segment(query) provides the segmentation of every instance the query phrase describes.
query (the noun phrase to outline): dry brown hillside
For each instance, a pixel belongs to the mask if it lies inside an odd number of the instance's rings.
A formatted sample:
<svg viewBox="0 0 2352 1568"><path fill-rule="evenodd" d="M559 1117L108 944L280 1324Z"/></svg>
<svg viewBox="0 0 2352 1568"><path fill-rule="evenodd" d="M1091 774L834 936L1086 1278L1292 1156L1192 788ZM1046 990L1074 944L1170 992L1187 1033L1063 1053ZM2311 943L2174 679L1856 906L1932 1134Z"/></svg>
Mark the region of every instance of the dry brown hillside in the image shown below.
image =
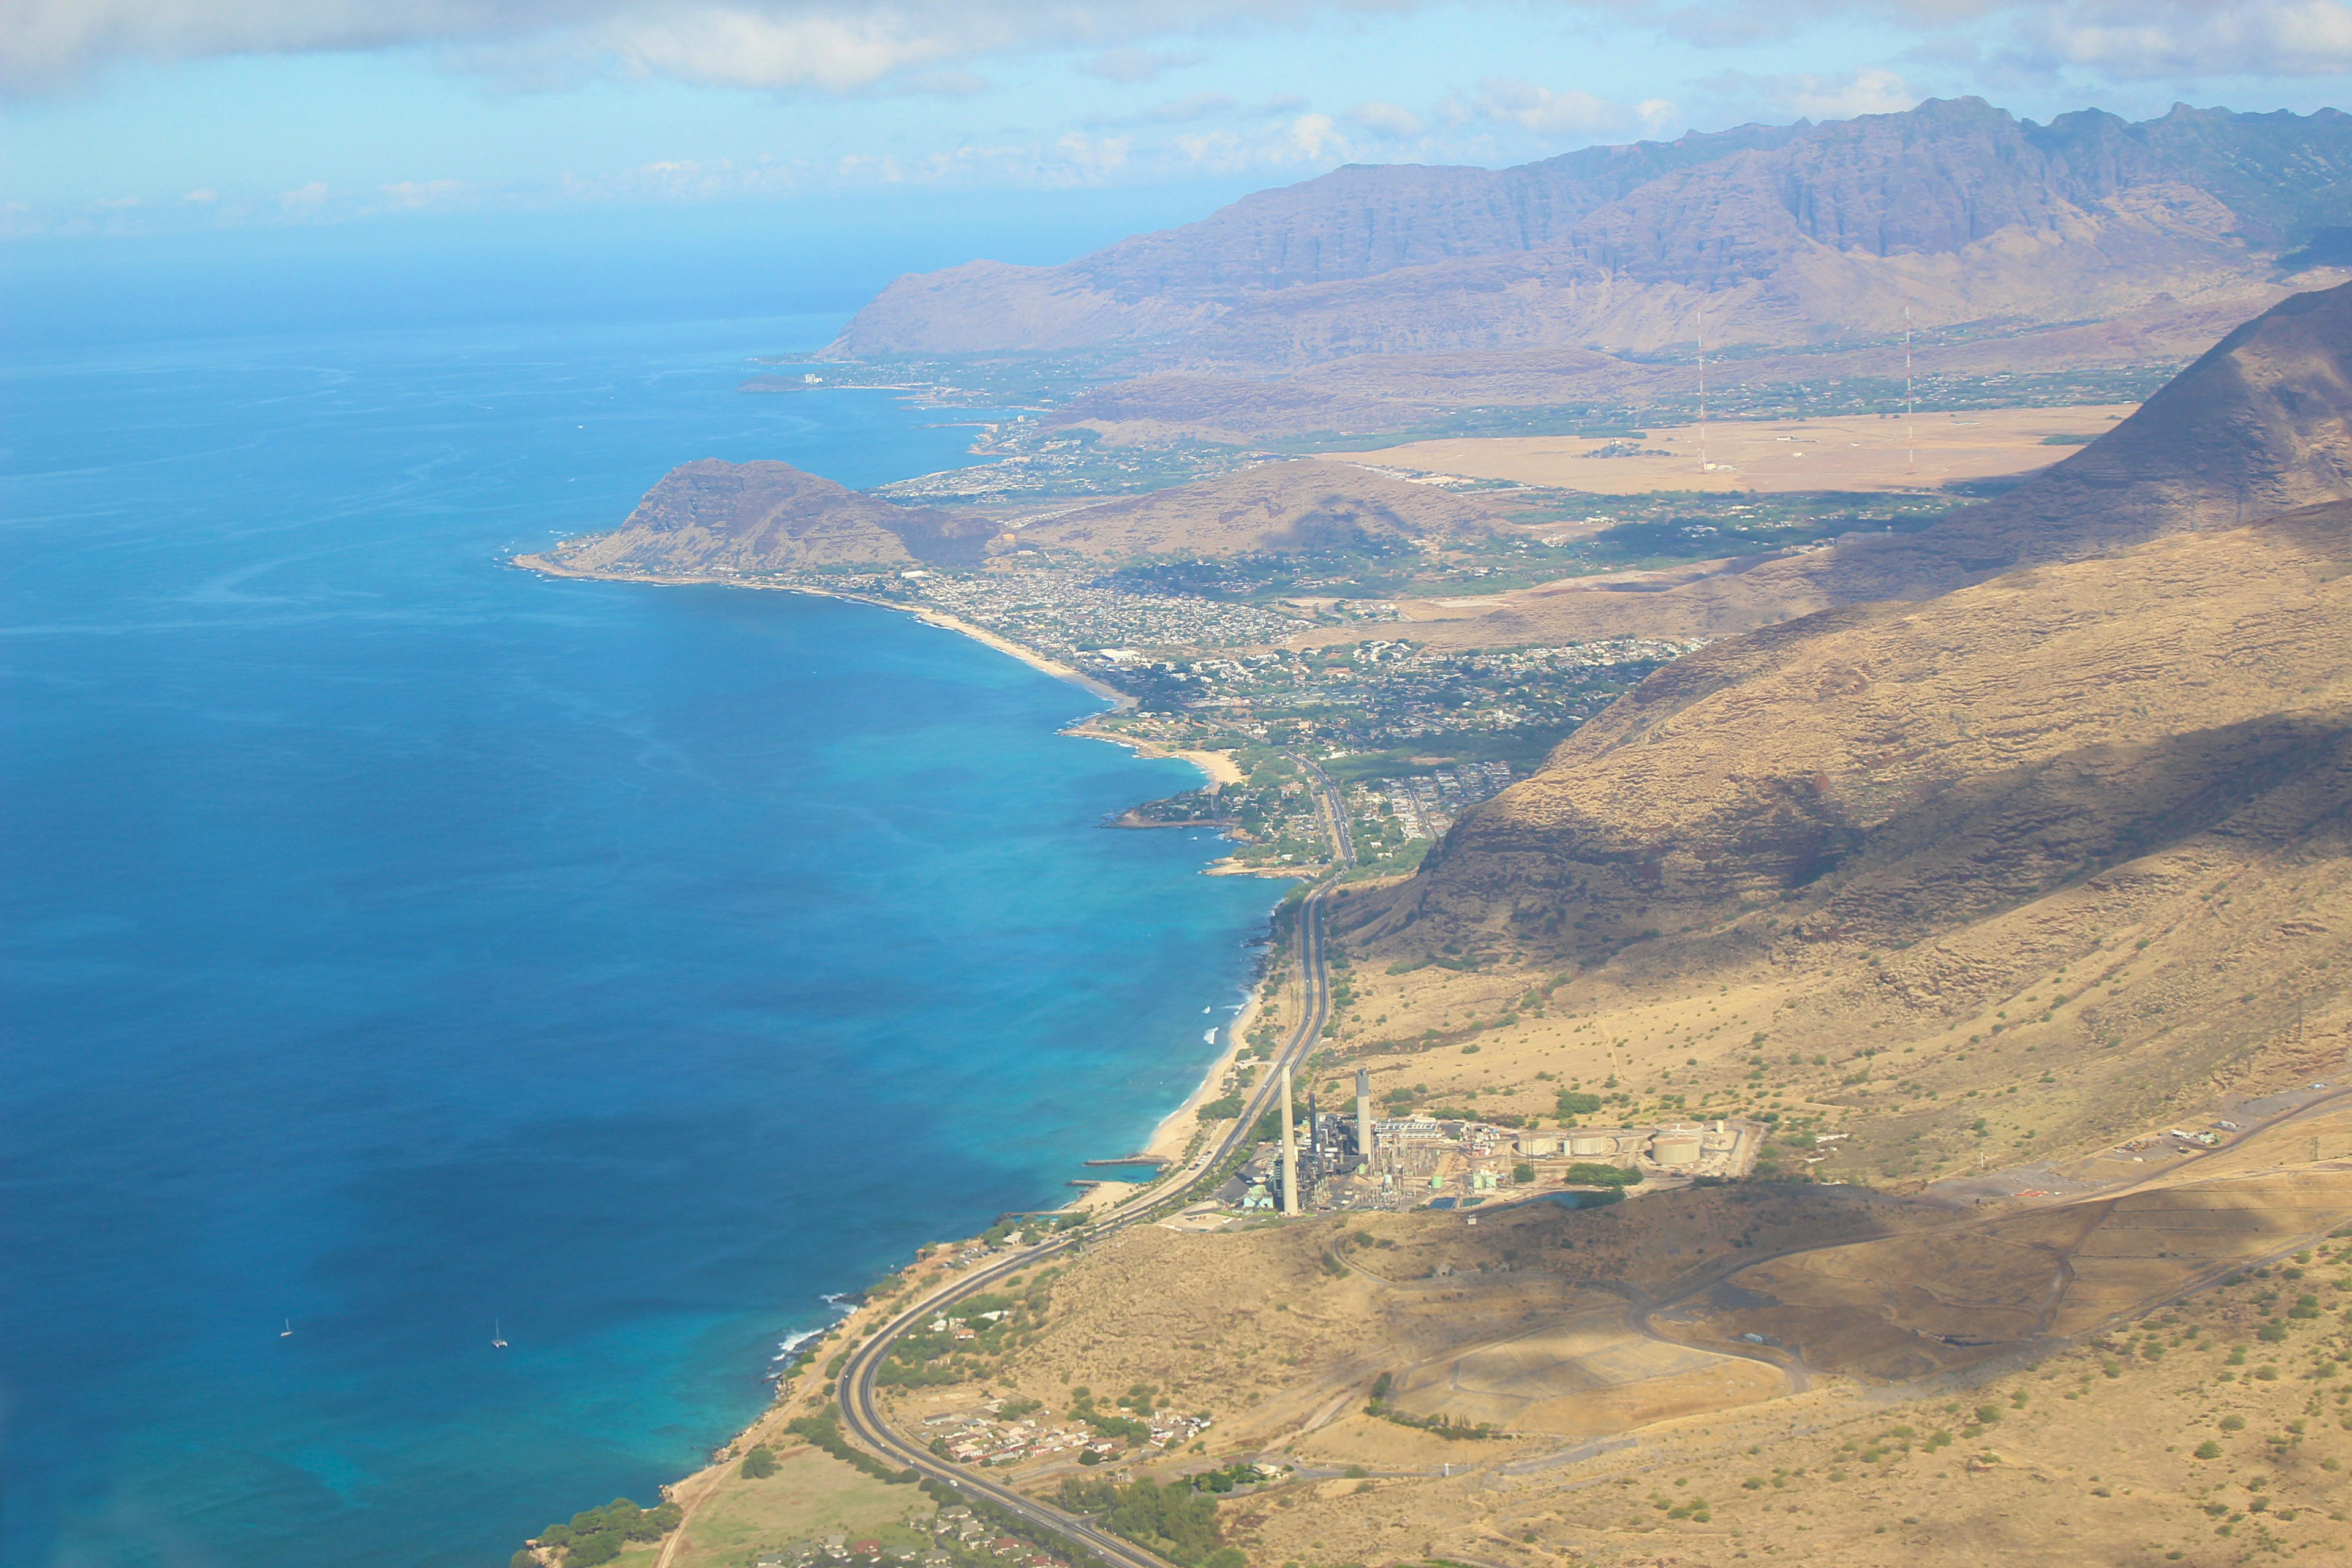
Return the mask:
<svg viewBox="0 0 2352 1568"><path fill-rule="evenodd" d="M1071 550L1107 560L1182 552L1207 554L1333 549L1364 545L1409 546L1420 539L1486 531L1494 521L1489 510L1433 486L1413 484L1351 466L1303 460L1265 464L1228 476L1063 513L1022 530L1024 546Z"/></svg>
<svg viewBox="0 0 2352 1568"><path fill-rule="evenodd" d="M677 468L646 494L618 531L565 542L539 562L566 571L724 577L851 564L971 568L1020 545L1116 561L1155 553L1221 554L1371 545L1410 549L1419 540L1485 531L1494 524L1491 510L1445 491L1342 464L1307 460L1268 463L1231 475L1063 512L1022 528L984 516L905 506L856 491L780 462L728 463L709 458Z"/></svg>
<svg viewBox="0 0 2352 1568"><path fill-rule="evenodd" d="M1110 1405L1213 1417L1195 1442L1118 1452L1105 1475L1167 1479L1251 1458L1285 1467L1271 1484L1232 1492L1219 1524L1253 1563L1706 1565L1777 1555L1832 1564L2223 1564L2339 1545L2352 1442L2352 1394L2342 1390L2352 1251L2328 1237L2352 1215L2352 1111L2343 1092L2144 1182L2116 1166L2105 1190L2074 1201L1901 1199L1851 1185L1753 1184L1652 1194L1615 1206L1573 1212L1548 1204L1238 1223L1215 1235L1136 1226L1037 1277L1051 1297L1037 1331L979 1379L893 1394L901 1429L1017 1394L1048 1428ZM1012 1460L996 1476L1042 1496L1088 1472L1066 1449Z"/></svg>
<svg viewBox="0 0 2352 1568"><path fill-rule="evenodd" d="M2118 1136L2225 1087L2338 1066L2352 1021L2352 507L2331 506L2241 529L2175 535L2107 557L2017 573L1930 602L1857 607L1721 643L1664 668L1558 749L1539 773L1461 821L1412 879L1349 899L1336 920L1347 944L1365 955L1349 1047L1439 1097L1477 1085L1544 1109L1536 1069L1627 1089L1853 1120L1852 1161L1897 1175ZM1416 1037L1485 1042L1474 1062Z"/></svg>
<svg viewBox="0 0 2352 1568"><path fill-rule="evenodd" d="M2319 502L2352 499L2352 284L2294 296L2237 329L2108 434L1996 501L1965 509L1917 534L1865 538L1804 554L1697 576L1666 591L1633 595L1570 580L1512 595L1502 609L1475 620L1432 626L1430 637L1443 644L1488 647L1621 635L1725 635L1844 605L1895 598L1926 598L2030 563L2077 559L2185 530L2227 527Z"/></svg>
<svg viewBox="0 0 2352 1568"><path fill-rule="evenodd" d="M1096 431L1108 446L1149 446L1183 437L1244 445L1305 437L1403 432L1447 423L1469 410L1572 405L1636 409L1663 406L1671 420L1685 419L1700 378L1696 362L1625 359L1587 349L1560 346L1416 354L1365 353L1300 368L1277 376L1178 371L1143 376L1086 395L1047 416L1047 426L1078 426ZM1917 344L1913 358L1918 377L1971 377L2186 363L2246 320L2292 293L2286 285L2263 282L2225 295L2158 301L2105 321L1982 332ZM1735 399L1769 388L1844 380L1875 381L1887 390L1885 410L1899 409L1905 351L1900 343L1878 342L1850 349L1759 354L1708 365L1707 384Z"/></svg>
<svg viewBox="0 0 2352 1568"><path fill-rule="evenodd" d="M902 507L869 497L778 461L737 464L703 458L675 468L646 495L617 531L566 542L549 553L552 563L570 571L642 571L691 574L727 574L797 569L846 563L972 564L996 530L992 523L929 510Z"/></svg>

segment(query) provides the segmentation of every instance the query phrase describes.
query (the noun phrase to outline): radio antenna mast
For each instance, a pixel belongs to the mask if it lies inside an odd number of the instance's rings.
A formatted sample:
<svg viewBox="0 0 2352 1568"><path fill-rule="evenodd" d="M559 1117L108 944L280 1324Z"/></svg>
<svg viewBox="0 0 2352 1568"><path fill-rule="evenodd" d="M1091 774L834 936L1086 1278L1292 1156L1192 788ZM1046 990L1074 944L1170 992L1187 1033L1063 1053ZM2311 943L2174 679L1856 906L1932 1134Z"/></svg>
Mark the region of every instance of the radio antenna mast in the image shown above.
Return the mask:
<svg viewBox="0 0 2352 1568"><path fill-rule="evenodd" d="M1699 304L1697 321L1698 422L1698 441L1702 472L1712 471L1714 465L1708 460L1706 447L1706 394L1704 336L1705 298L1704 294Z"/></svg>
<svg viewBox="0 0 2352 1568"><path fill-rule="evenodd" d="M1906 298L1904 308L1905 332L1904 342L1904 358L1906 381L1906 475L1916 475L1916 433L1912 346L1912 319L1910 303Z"/></svg>

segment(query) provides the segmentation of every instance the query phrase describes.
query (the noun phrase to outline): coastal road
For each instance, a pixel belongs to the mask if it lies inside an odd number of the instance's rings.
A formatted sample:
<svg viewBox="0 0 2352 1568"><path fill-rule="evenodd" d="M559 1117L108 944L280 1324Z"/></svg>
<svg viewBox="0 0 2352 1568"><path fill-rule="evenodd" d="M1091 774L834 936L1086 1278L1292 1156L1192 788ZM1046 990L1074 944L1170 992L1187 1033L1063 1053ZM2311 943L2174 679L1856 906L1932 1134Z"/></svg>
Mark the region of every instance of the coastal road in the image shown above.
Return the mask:
<svg viewBox="0 0 2352 1568"><path fill-rule="evenodd" d="M942 1459L892 1429L880 1408L877 1375L898 1338L961 1300L1060 1254L1181 1206L1206 1179L1220 1176L1274 1100L1285 1068L1297 1068L1310 1053L1328 1016L1329 989L1324 929L1325 900L1354 858L1343 798L1320 768L1295 758L1314 783L1334 851L1333 866L1301 900L1297 914L1301 1001L1300 1016L1230 1130L1148 1191L1108 1211L1090 1226L1020 1250L984 1268L936 1289L903 1310L854 1349L841 1369L835 1390L845 1431L858 1444L894 1463L997 1506L1118 1568L1172 1568L1162 1559L1063 1510L1037 1501L972 1469Z"/></svg>

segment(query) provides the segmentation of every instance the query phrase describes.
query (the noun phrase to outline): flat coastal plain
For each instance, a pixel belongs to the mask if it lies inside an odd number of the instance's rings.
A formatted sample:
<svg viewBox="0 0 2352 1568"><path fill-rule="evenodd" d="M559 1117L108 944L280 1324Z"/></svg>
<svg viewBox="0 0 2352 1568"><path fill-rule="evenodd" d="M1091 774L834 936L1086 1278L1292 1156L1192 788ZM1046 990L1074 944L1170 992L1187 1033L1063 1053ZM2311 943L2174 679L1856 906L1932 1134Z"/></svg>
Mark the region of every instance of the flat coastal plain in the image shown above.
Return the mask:
<svg viewBox="0 0 2352 1568"><path fill-rule="evenodd" d="M1436 474L1618 495L1666 491L1853 492L1903 491L2021 475L2058 460L2129 416L2135 405L1994 409L1810 419L1711 421L1702 435L1697 426L1597 435L1447 438L1330 457L1333 461L1381 464Z"/></svg>

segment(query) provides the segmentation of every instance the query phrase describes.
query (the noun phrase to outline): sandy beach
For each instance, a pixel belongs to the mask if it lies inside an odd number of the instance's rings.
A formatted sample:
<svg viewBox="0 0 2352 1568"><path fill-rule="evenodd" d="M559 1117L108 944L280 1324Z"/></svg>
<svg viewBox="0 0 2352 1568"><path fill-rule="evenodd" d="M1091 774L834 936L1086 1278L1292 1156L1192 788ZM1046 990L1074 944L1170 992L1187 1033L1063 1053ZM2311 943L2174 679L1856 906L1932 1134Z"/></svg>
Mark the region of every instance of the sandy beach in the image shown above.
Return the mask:
<svg viewBox="0 0 2352 1568"><path fill-rule="evenodd" d="M818 588L697 576L576 570L533 552L513 557L513 565L550 576L674 585L713 585L769 589L848 600L908 614L937 626L961 634L1113 701L1122 710L1133 707L1134 700L1082 671L953 616L925 605L915 605ZM1187 1099L1162 1119L1141 1152L1181 1161L1197 1121L1196 1108L1216 1096L1262 1004L1255 984L1243 1009L1224 1028L1224 1047ZM1089 720L1066 728L1066 733L1122 745L1146 757L1180 759L1196 767L1218 786L1242 783L1245 776L1229 753L1170 748L1146 740L1095 728Z"/></svg>
<svg viewBox="0 0 2352 1568"><path fill-rule="evenodd" d="M803 585L736 580L719 577L580 570L564 566L544 555L528 552L512 558L511 565L555 577L675 585L710 585L777 591L845 600L907 614L924 622L961 634L1053 676L1082 687L1111 702L1120 710L1135 707L1135 699L1079 669L934 607ZM1131 744L1113 735L1090 736Z"/></svg>
<svg viewBox="0 0 2352 1568"><path fill-rule="evenodd" d="M1208 775L1213 784L1220 787L1244 783L1246 776L1228 752L1170 748L1148 740L1095 728L1092 721L1083 721L1067 728L1063 732L1126 746L1143 757L1177 759L1189 763Z"/></svg>

